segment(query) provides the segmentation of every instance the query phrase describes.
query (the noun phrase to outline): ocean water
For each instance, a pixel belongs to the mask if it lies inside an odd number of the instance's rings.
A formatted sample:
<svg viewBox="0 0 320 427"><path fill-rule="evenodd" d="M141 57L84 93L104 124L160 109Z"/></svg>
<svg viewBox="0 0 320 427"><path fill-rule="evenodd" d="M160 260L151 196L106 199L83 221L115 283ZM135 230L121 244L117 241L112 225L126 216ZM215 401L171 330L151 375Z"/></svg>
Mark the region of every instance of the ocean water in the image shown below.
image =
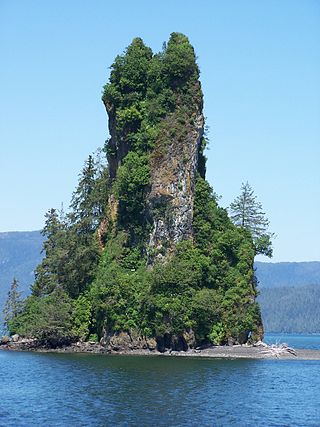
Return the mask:
<svg viewBox="0 0 320 427"><path fill-rule="evenodd" d="M131 356L90 355L86 354L49 354L10 352L0 351L0 426L160 426L320 426L320 361L278 360L229 360Z"/></svg>
<svg viewBox="0 0 320 427"><path fill-rule="evenodd" d="M320 349L320 334L311 334L307 335L297 334L273 333L266 333L264 338L264 342L271 344L286 343L290 346L297 349Z"/></svg>

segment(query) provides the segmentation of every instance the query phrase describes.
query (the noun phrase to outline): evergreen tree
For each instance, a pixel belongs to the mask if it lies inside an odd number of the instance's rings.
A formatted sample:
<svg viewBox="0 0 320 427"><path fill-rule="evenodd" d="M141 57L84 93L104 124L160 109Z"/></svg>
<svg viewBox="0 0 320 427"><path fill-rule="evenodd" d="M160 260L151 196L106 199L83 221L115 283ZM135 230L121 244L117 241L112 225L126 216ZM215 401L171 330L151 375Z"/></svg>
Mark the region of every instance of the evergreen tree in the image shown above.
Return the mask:
<svg viewBox="0 0 320 427"><path fill-rule="evenodd" d="M97 171L94 159L92 155L90 155L86 161L81 173L77 188L73 194L70 206L71 210L69 218L72 225L77 225L78 233L84 234L91 233L97 228L99 222L100 206L100 201L95 199L95 195L96 177Z"/></svg>
<svg viewBox="0 0 320 427"><path fill-rule="evenodd" d="M251 233L255 246L256 255L262 254L272 258L272 244L271 239L274 235L268 231L269 221L266 217L261 204L257 199L251 186L250 186L248 182L242 184L241 189L241 193L229 207L231 219L236 226L245 228Z"/></svg>
<svg viewBox="0 0 320 427"><path fill-rule="evenodd" d="M43 244L43 248L42 252L45 254L44 258L35 271L35 281L32 287L32 293L37 296L49 295L61 283L63 275L64 263L66 256L66 250L64 246L66 229L66 225L60 221L58 213L56 209L50 209L45 216L46 218L45 225L41 233L46 239Z"/></svg>
<svg viewBox="0 0 320 427"><path fill-rule="evenodd" d="M45 257L35 271L36 279L32 289L33 295L38 296L50 295L59 285L71 298L76 298L84 290L93 279L99 256L99 249L95 234L101 219L106 198L106 183L105 179L106 169L100 161L97 165L94 158L91 154L85 163L80 176L78 186L73 194L70 206L70 211L66 216L61 210L60 214L56 209L50 209L46 216L45 226L42 233L46 238L43 247Z"/></svg>
<svg viewBox="0 0 320 427"><path fill-rule="evenodd" d="M11 285L5 305L3 312L4 314L4 323L6 328L11 332L15 332L13 324L15 319L22 309L22 303L21 296L22 292L19 291L19 282L14 277Z"/></svg>
<svg viewBox="0 0 320 427"><path fill-rule="evenodd" d="M99 249L95 233L102 218L103 210L103 206L106 201L106 182L102 180L105 179L105 169L100 163L98 168L94 158L91 154L86 161L82 170L76 190L73 194L70 206L70 212L68 216L69 223L66 235L66 243L67 255L64 266L64 278L65 282L63 287L72 298L76 298L81 292L85 290L94 277L99 258Z"/></svg>

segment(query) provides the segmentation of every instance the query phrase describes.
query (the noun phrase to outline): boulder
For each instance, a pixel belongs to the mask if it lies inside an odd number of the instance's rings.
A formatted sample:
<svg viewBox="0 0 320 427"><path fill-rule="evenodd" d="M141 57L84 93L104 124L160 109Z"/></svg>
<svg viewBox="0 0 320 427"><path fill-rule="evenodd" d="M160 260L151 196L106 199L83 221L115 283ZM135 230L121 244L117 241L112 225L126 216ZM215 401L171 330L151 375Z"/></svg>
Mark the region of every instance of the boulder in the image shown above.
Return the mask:
<svg viewBox="0 0 320 427"><path fill-rule="evenodd" d="M110 336L107 344L110 349L114 351L128 350L130 348L131 340L130 335L126 332L122 332L118 333L113 334L115 335Z"/></svg>
<svg viewBox="0 0 320 427"><path fill-rule="evenodd" d="M8 344L11 340L8 336L2 336L2 338L0 340L0 345L4 345Z"/></svg>
<svg viewBox="0 0 320 427"><path fill-rule="evenodd" d="M115 332L105 331L103 336L100 341L100 344L107 348L108 350L113 351L125 351L147 349L156 349L156 341L152 339L148 339L140 335L138 331L133 330L129 332Z"/></svg>
<svg viewBox="0 0 320 427"><path fill-rule="evenodd" d="M227 345L230 346L234 346L232 345L236 344L236 340L232 337L228 337L227 341Z"/></svg>
<svg viewBox="0 0 320 427"><path fill-rule="evenodd" d="M178 336L167 333L162 336L157 337L157 347L160 352L171 351L186 351L188 350L188 346L185 339L182 334Z"/></svg>
<svg viewBox="0 0 320 427"><path fill-rule="evenodd" d="M152 351L157 349L157 341L153 338L146 338L146 341L148 349Z"/></svg>
<svg viewBox="0 0 320 427"><path fill-rule="evenodd" d="M17 334L13 334L15 335L11 335L13 336L11 337L13 342L18 342L20 338L21 337Z"/></svg>
<svg viewBox="0 0 320 427"><path fill-rule="evenodd" d="M184 332L182 336L186 343L188 347L189 348L194 348L196 345L196 340L194 332L192 329L188 329L190 330Z"/></svg>

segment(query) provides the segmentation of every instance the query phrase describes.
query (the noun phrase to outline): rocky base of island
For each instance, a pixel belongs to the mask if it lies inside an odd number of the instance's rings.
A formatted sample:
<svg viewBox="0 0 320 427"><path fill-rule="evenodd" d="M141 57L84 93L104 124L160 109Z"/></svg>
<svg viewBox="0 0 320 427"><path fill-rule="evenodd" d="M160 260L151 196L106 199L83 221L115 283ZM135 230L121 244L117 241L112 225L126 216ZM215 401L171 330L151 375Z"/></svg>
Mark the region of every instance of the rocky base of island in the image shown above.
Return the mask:
<svg viewBox="0 0 320 427"><path fill-rule="evenodd" d="M36 339L19 338L17 335L10 338L4 337L0 340L0 350L15 351L24 351L64 353L83 353L94 354L117 355L163 356L186 357L196 357L234 359L268 359L291 360L320 360L320 350L302 349L293 349L285 344L269 345L260 341L254 344L216 346L212 345L194 348L190 348L184 351L178 351L167 349L161 352L157 349L128 347L116 347L106 346L92 341L86 342L80 342L54 347L49 347L39 343Z"/></svg>

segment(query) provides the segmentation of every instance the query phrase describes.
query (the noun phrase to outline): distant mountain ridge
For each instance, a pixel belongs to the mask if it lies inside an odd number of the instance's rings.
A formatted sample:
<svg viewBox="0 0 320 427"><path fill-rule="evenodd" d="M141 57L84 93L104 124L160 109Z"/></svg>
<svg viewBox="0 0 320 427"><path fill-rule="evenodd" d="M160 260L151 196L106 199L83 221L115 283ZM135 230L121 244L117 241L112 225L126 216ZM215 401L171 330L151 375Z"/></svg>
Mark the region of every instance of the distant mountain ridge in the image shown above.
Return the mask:
<svg viewBox="0 0 320 427"><path fill-rule="evenodd" d="M42 247L43 237L39 231L25 232L4 232L0 233L0 307L1 311L13 278L14 276L19 282L20 288L23 292L23 295L26 295L30 286L33 282L34 278L34 270L37 265L42 259L41 251Z"/></svg>
<svg viewBox="0 0 320 427"><path fill-rule="evenodd" d="M312 285L320 285L320 261L314 261L312 262L286 262L274 263L270 262L266 263L262 262L255 262L256 272L259 282L259 289L265 288L294 287Z"/></svg>

